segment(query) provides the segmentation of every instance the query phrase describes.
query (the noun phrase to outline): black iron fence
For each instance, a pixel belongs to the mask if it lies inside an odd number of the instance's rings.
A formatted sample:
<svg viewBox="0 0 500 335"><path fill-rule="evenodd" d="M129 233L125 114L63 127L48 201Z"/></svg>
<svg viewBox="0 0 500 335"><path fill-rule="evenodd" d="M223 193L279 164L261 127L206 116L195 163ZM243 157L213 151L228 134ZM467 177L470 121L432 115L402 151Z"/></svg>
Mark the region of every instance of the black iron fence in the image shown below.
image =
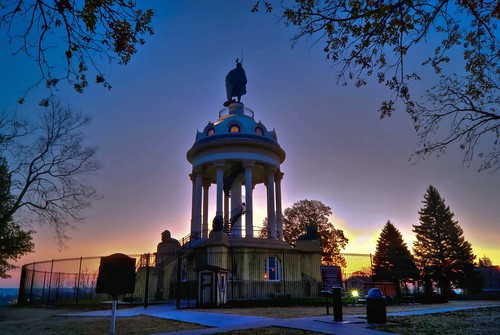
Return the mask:
<svg viewBox="0 0 500 335"><path fill-rule="evenodd" d="M107 303L110 299L109 295L96 293L95 289L100 261L100 257L79 257L81 258L61 259L30 263L22 266L18 303L24 304L52 306L57 305L75 305ZM119 300L125 304L138 304L146 306L150 304L160 304L173 305L178 308L195 307L202 297L199 273L194 270L189 257L189 249L180 249L169 255L157 255L153 253L128 256L136 259L136 280L134 293L120 296ZM225 260L227 275L223 283L219 281L213 285L223 285L226 302L242 300L271 299L282 297L300 298L305 296L312 297L321 297L322 284L316 280L298 276L289 270L299 266L298 260L291 255L283 255L280 259L280 275L274 280L263 280L264 269L262 264L256 264L242 271L239 260L244 258L245 254L231 253L211 253L203 256L203 260L195 260L198 267L219 258ZM347 266L342 268L342 280L347 283L349 278L360 275L371 275L371 254L353 254L343 253Z"/></svg>

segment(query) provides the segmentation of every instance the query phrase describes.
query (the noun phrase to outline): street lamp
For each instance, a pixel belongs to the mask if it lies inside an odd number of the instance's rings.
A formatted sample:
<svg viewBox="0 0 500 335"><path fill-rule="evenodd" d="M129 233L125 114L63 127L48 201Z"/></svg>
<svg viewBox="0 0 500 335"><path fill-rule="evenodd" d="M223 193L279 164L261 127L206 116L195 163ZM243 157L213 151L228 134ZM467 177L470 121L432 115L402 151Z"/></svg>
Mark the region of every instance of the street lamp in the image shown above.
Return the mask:
<svg viewBox="0 0 500 335"><path fill-rule="evenodd" d="M354 307L356 305L356 301L359 295L359 292L357 290L353 290L351 291L352 301L352 306Z"/></svg>

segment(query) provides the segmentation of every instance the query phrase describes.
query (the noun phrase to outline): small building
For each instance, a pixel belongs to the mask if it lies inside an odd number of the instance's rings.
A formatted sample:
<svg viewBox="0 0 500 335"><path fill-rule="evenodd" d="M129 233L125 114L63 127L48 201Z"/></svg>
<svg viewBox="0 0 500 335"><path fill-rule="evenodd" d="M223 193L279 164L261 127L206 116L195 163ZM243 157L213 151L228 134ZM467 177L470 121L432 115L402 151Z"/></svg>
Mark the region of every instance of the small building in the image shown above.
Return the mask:
<svg viewBox="0 0 500 335"><path fill-rule="evenodd" d="M479 266L474 269L481 277L483 281L482 291L487 292L500 292L500 266L490 265L492 266Z"/></svg>
<svg viewBox="0 0 500 335"><path fill-rule="evenodd" d="M360 297L364 297L368 292L372 288L376 288L380 289L384 296L389 297L396 297L396 289L394 283L387 281L374 281L371 277L363 276L350 276L345 282L345 290L348 295L353 291L357 291Z"/></svg>

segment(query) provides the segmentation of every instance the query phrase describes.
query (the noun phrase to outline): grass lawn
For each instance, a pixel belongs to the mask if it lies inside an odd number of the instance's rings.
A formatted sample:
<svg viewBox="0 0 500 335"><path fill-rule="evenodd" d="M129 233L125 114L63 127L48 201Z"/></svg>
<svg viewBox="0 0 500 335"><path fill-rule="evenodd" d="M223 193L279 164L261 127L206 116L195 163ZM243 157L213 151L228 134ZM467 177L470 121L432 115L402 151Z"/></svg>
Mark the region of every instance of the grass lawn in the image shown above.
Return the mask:
<svg viewBox="0 0 500 335"><path fill-rule="evenodd" d="M69 334L76 335L109 334L110 326L110 317L76 317L56 316L59 314L72 313L76 311L65 309L7 306L2 306L0 310L0 334L19 335L65 335ZM403 317L388 317L388 324L376 327L379 330L401 334L454 334L475 334L480 335L499 334L500 316L500 307L488 307L454 312L407 316ZM132 317L118 317L116 321L115 335L139 335L195 329L206 328L200 325L140 315ZM326 314L325 308L309 307L291 307L289 308L256 308L234 309L215 309L210 312L234 314L264 316L284 319L311 316L321 316ZM225 335L319 335L319 333L279 327L266 327L262 328L240 331L226 332ZM344 315L353 314L363 314L364 307L344 307ZM393 311L415 309L419 306L388 306L388 312ZM437 305L424 305L419 308L433 308Z"/></svg>

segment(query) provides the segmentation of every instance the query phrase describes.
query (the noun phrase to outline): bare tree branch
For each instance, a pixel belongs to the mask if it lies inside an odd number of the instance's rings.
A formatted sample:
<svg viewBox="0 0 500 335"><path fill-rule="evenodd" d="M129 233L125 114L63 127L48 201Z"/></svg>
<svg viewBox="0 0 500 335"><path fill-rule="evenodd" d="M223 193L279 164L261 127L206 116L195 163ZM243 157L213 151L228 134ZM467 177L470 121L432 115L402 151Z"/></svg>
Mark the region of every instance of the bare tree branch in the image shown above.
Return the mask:
<svg viewBox="0 0 500 335"><path fill-rule="evenodd" d="M96 147L84 146L84 136L81 129L89 125L90 119L82 114L57 103L52 103L49 109L41 114L40 120L30 128L22 128L26 135L31 135L21 138L13 139L8 147L1 152L3 156L7 157L12 168L10 172L11 188L11 193L14 197L12 205L0 218L0 223L12 217L51 226L55 232L57 241L62 247L67 236L65 232L68 228L84 221L83 211L90 206L92 199L97 199L98 195L95 189L89 184L87 177L97 171L101 165L95 158L96 154Z"/></svg>
<svg viewBox="0 0 500 335"><path fill-rule="evenodd" d="M498 156L498 112L500 73L500 51L499 30L500 6L498 0L436 1L427 0L419 1L393 0L385 1L365 0L314 1L299 0L285 3L281 13L286 25L295 26L299 30L292 43L314 36L325 45L322 52L338 69L337 76L342 85L354 80L356 86L367 85L369 77L375 75L379 83L385 85L392 93L392 98L381 102L379 110L381 118L392 115L398 102L402 104L413 120L421 141L417 156L443 152L450 144L458 142L464 153L464 164L469 165L474 157L482 159L480 170L497 171L500 167ZM441 75L446 64L456 58L455 50L462 50L463 64L460 72L461 80L451 84L443 80L433 88L438 94L431 93L422 100L416 101L411 95L412 82L420 79L418 72L409 70L407 59L410 52L425 65L430 65L436 74ZM490 144L491 150L479 153L478 148ZM426 99L431 99L433 107L427 106ZM273 8L265 0L266 8ZM453 77L455 73L448 73L447 77ZM449 127L439 127L440 123ZM445 133L437 135L438 130ZM435 132L438 137L433 141ZM258 7L261 0L254 7Z"/></svg>
<svg viewBox="0 0 500 335"><path fill-rule="evenodd" d="M118 0L98 1L58 0L54 1L42 0L0 0L0 29L4 28L9 37L9 43L14 45L14 54L24 54L30 57L34 54L38 65L40 78L37 82L30 86L19 100L22 104L28 92L42 84L50 91L49 96L41 101L41 105L48 106L49 99L53 94L57 84L62 81L70 83L76 91L82 93L91 80L86 76L89 71L95 73L95 82L108 89L112 88L97 64L95 58L103 58L108 62L116 61L120 64L127 64L137 51L137 46L145 43L144 36L154 34L150 24L154 13L151 9L144 10L137 7L135 1ZM65 60L65 65L59 64L62 56Z"/></svg>
<svg viewBox="0 0 500 335"><path fill-rule="evenodd" d="M470 166L474 159L480 160L480 170L487 170L494 172L500 170L500 109L500 97L496 88L484 93L482 99L474 100L467 93L467 89L459 78L453 77L443 77L439 85L428 91L426 96L429 103L425 104L419 104L413 116L416 130L420 138L420 148L415 154L420 157L432 154L440 154L452 143L457 142L464 153L463 165ZM482 142L492 143L488 151L476 152ZM439 128L446 125L448 129L444 132L440 132Z"/></svg>

